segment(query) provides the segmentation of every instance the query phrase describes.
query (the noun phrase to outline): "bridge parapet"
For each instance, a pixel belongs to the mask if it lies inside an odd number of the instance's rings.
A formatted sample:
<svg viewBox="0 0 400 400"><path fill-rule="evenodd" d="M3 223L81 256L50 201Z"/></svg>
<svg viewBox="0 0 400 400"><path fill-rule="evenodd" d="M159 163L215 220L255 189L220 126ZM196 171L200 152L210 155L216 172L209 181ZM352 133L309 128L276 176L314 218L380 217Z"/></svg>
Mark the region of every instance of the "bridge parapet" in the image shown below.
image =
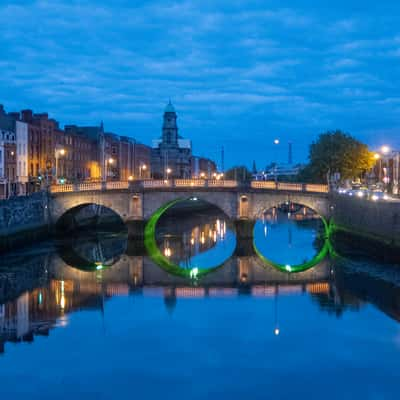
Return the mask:
<svg viewBox="0 0 400 400"><path fill-rule="evenodd" d="M303 192L318 193L328 193L329 191L328 185L318 184L291 183L282 182L264 181L252 181L249 186L253 189L260 189L269 190L286 191Z"/></svg>
<svg viewBox="0 0 400 400"><path fill-rule="evenodd" d="M51 193L77 192L86 191L109 190L126 190L132 187L145 189L170 188L235 188L244 187L246 186L240 185L238 181L232 180L181 179L172 179L168 180L160 180L124 181L93 182L74 184L53 185L49 187ZM262 190L290 191L297 192L324 193L329 193L328 185L316 184L292 183L264 181L250 181L250 188Z"/></svg>

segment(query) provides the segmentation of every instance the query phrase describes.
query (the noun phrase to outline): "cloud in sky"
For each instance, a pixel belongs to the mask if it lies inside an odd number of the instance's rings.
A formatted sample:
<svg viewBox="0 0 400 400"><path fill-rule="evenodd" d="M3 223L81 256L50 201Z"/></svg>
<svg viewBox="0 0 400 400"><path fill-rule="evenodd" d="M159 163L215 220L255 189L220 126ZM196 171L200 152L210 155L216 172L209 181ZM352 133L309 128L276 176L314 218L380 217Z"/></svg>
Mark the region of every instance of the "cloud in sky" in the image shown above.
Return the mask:
<svg viewBox="0 0 400 400"><path fill-rule="evenodd" d="M399 96L399 78L400 36L398 32L400 5L394 4L383 10L370 1L338 0L333 11L317 5L310 0L291 1L291 8L285 7L277 0L166 1L44 0L4 0L0 5L1 60L0 100L9 110L30 107L37 111L47 111L62 123L95 124L104 119L106 128L121 134L133 136L147 144L160 133L163 108L169 97L175 102L182 134L192 140L197 153L215 157L224 144L227 166L239 162L250 164L254 158L260 166L274 160L285 161L287 150L284 145L277 152L271 144L274 137L280 137L282 143L293 141L295 159L305 161L308 144L323 130L340 128L350 132L373 146L379 146L383 141L400 147Z"/></svg>

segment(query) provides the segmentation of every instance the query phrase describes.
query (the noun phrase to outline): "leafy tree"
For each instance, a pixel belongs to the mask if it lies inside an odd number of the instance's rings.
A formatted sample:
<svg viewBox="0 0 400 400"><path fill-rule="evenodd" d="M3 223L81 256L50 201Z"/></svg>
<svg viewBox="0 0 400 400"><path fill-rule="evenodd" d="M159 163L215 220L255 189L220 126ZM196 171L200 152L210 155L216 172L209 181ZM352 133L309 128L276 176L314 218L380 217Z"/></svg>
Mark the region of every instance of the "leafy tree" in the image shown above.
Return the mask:
<svg viewBox="0 0 400 400"><path fill-rule="evenodd" d="M309 159L309 163L299 175L304 181L327 182L329 185L330 178L335 172L340 174L341 179L349 179L362 176L373 167L375 161L372 152L369 151L367 146L360 142L350 135L339 130L335 130L320 134L317 140L310 145Z"/></svg>
<svg viewBox="0 0 400 400"><path fill-rule="evenodd" d="M252 179L252 175L250 171L248 170L246 166L236 166L226 171L225 175L224 173L225 179L232 180L237 180L243 182L247 182L251 180Z"/></svg>

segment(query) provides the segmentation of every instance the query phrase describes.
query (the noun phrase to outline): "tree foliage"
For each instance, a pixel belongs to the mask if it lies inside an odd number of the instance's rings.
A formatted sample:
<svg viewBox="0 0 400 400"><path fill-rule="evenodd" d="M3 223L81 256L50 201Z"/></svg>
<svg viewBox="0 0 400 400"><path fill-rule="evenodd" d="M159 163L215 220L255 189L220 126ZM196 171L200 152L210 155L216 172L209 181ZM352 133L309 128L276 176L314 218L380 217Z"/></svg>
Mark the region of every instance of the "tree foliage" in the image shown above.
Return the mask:
<svg viewBox="0 0 400 400"><path fill-rule="evenodd" d="M338 172L341 179L350 179L360 177L372 168L374 164L374 160L373 153L369 151L367 146L360 142L350 135L339 130L335 130L320 134L317 140L310 145L309 159L309 163L300 174L302 179L306 181L324 182L329 181L330 176Z"/></svg>
<svg viewBox="0 0 400 400"><path fill-rule="evenodd" d="M236 166L226 171L224 175L226 180L237 180L243 182L247 182L251 180L252 179L252 175L250 171L248 170L246 166Z"/></svg>

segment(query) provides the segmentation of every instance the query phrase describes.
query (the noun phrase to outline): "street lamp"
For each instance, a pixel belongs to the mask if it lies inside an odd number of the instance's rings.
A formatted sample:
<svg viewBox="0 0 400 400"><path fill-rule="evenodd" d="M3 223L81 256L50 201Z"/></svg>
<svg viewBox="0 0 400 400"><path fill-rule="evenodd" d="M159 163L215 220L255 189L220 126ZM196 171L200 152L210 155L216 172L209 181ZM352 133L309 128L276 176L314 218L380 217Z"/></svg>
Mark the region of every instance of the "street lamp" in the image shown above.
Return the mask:
<svg viewBox="0 0 400 400"><path fill-rule="evenodd" d="M109 176L111 171L110 169L110 165L111 166L114 164L115 160L111 157L106 160L106 179L107 181L107 176Z"/></svg>
<svg viewBox="0 0 400 400"><path fill-rule="evenodd" d="M167 181L169 179L169 175L172 171L171 168L168 167L166 170L166 175Z"/></svg>
<svg viewBox="0 0 400 400"><path fill-rule="evenodd" d="M139 167L139 177L141 180L142 176L142 171L145 171L147 169L147 165L145 164L141 164Z"/></svg>
<svg viewBox="0 0 400 400"><path fill-rule="evenodd" d="M60 156L65 156L66 152L66 151L64 148L56 147L55 152L55 174L56 182L58 182L58 161Z"/></svg>
<svg viewBox="0 0 400 400"><path fill-rule="evenodd" d="M390 152L390 147L386 145L385 145L381 147L381 152L386 155L387 154Z"/></svg>

